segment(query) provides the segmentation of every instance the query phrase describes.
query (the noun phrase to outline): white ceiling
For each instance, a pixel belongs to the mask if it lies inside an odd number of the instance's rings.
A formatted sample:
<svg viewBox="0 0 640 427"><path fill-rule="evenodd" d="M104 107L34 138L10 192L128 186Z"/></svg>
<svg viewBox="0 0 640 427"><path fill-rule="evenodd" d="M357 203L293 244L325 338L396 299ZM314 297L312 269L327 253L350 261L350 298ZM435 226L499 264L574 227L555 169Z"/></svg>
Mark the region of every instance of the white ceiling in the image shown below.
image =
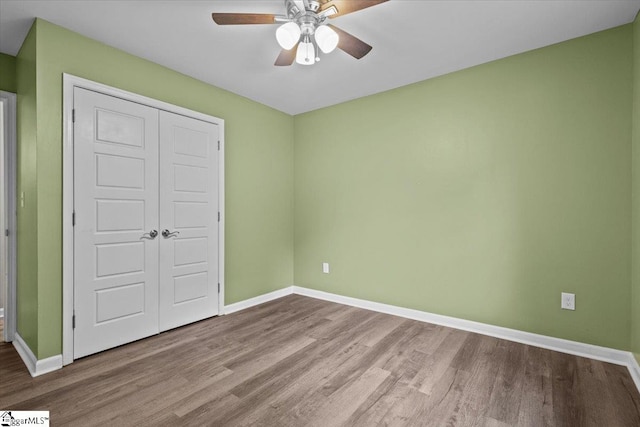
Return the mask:
<svg viewBox="0 0 640 427"><path fill-rule="evenodd" d="M179 1L155 0L0 0L0 52L16 56L34 17L41 18L107 44L290 114L297 114L383 91L501 58L631 22L640 8L640 0L545 0L453 1L391 0L386 3L331 20L333 24L371 44L374 49L360 61L339 50L324 56L315 66L274 67L273 63L280 50L275 38L276 25L217 26L211 19L211 12L284 13L283 0L244 1L240 0Z"/></svg>

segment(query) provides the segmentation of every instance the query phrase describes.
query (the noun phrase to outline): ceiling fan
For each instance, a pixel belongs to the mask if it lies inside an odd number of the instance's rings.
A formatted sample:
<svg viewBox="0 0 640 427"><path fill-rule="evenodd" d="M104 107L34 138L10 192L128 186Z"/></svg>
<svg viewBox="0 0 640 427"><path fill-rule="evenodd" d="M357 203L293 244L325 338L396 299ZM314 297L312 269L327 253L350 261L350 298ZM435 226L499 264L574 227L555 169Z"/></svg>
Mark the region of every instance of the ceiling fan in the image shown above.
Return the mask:
<svg viewBox="0 0 640 427"><path fill-rule="evenodd" d="M276 38L282 49L275 62L275 66L290 66L294 61L303 65L312 65L319 60L319 50L326 54L331 52L337 47L357 59L363 58L373 47L356 37L326 22L328 18L335 18L382 3L389 0L284 0L286 11L285 15L242 13L212 13L213 20L219 25L258 24L282 24L276 31Z"/></svg>

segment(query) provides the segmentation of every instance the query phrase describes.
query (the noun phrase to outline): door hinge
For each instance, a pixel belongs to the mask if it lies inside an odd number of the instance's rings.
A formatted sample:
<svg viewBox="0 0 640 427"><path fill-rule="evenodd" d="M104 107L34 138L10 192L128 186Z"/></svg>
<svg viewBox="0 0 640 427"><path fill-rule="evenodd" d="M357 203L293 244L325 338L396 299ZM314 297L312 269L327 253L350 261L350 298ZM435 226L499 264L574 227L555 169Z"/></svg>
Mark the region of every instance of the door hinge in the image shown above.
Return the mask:
<svg viewBox="0 0 640 427"><path fill-rule="evenodd" d="M220 217L220 212L218 212L218 221L219 223L221 218Z"/></svg>
<svg viewBox="0 0 640 427"><path fill-rule="evenodd" d="M7 229L5 229L5 236L8 237L9 235L9 230Z"/></svg>
<svg viewBox="0 0 640 427"><path fill-rule="evenodd" d="M218 283L218 293L220 293L220 283Z"/></svg>
<svg viewBox="0 0 640 427"><path fill-rule="evenodd" d="M72 329L75 329L76 325L76 318L75 314L73 314L72 319Z"/></svg>
<svg viewBox="0 0 640 427"><path fill-rule="evenodd" d="M217 146L219 152L220 149L220 142L218 139Z"/></svg>
<svg viewBox="0 0 640 427"><path fill-rule="evenodd" d="M72 122L75 123L75 109L72 109Z"/></svg>
<svg viewBox="0 0 640 427"><path fill-rule="evenodd" d="M72 226L75 226L76 224L76 215L75 211L73 211L72 216Z"/></svg>

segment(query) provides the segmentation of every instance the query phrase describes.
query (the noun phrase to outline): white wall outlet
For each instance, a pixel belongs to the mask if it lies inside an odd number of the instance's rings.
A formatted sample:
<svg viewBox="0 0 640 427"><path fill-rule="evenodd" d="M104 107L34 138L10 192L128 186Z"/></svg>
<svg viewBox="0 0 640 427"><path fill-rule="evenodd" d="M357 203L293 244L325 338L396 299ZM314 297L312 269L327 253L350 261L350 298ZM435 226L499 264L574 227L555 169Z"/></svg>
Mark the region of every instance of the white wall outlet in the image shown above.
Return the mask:
<svg viewBox="0 0 640 427"><path fill-rule="evenodd" d="M561 293L561 307L562 309L571 310L575 310L575 294L571 293L563 293L565 292Z"/></svg>
<svg viewBox="0 0 640 427"><path fill-rule="evenodd" d="M330 272L329 263L325 262L323 262L322 265L322 272L326 274L328 274Z"/></svg>

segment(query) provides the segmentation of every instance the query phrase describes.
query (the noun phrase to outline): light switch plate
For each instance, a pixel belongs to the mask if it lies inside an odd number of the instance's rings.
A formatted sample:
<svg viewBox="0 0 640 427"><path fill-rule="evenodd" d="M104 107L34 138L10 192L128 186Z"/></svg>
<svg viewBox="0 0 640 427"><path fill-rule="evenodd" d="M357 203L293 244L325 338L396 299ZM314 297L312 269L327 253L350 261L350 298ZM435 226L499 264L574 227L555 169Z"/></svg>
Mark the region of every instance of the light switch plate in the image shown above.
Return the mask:
<svg viewBox="0 0 640 427"><path fill-rule="evenodd" d="M323 261L322 268L323 273L328 274L330 272L329 263Z"/></svg>

